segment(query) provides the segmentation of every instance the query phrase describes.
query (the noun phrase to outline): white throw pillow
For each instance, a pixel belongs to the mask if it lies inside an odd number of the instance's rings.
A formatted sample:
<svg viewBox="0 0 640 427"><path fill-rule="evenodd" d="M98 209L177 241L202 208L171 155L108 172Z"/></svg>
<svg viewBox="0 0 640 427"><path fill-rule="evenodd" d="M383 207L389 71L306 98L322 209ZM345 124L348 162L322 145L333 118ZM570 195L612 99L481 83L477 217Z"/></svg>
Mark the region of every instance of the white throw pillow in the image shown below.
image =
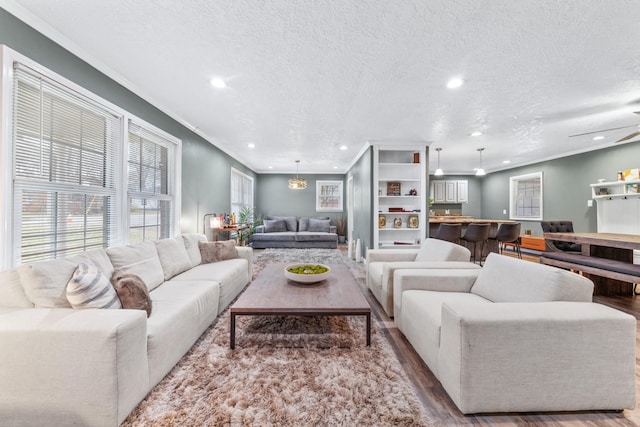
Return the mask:
<svg viewBox="0 0 640 427"><path fill-rule="evenodd" d="M168 280L174 276L191 268L190 261L186 248L181 237L166 239L159 240L155 242L159 257L164 273L164 280Z"/></svg>
<svg viewBox="0 0 640 427"><path fill-rule="evenodd" d="M201 255L199 247L197 242L207 242L206 236L202 234L183 234L181 236L184 242L184 245L190 260L190 267L194 267L201 264Z"/></svg>
<svg viewBox="0 0 640 427"><path fill-rule="evenodd" d="M41 261L20 266L17 270L26 295L36 308L72 308L66 297L66 286L77 267L78 263L65 259L57 259L55 260Z"/></svg>
<svg viewBox="0 0 640 427"><path fill-rule="evenodd" d="M138 243L138 244L108 248L107 253L114 267L116 273L130 273L139 276L145 283L149 292L164 282L164 272L158 256L156 245L151 241Z"/></svg>
<svg viewBox="0 0 640 427"><path fill-rule="evenodd" d="M73 308L88 308L111 309L118 309L122 308L121 303L115 290L111 284L109 279L93 265L88 263L80 263L74 273L66 288L66 297Z"/></svg>

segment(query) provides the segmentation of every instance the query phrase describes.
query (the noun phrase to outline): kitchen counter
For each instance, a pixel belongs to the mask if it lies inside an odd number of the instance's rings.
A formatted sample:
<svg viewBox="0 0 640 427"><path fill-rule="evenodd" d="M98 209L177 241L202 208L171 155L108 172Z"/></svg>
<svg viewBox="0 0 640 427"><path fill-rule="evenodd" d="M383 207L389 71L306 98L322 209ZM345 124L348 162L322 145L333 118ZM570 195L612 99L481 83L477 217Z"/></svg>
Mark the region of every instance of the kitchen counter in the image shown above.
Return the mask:
<svg viewBox="0 0 640 427"><path fill-rule="evenodd" d="M492 224L509 223L516 223L516 221L508 220L484 219L476 219L470 216L429 216L429 222L434 224L447 223L460 223L464 224L475 223L488 223Z"/></svg>

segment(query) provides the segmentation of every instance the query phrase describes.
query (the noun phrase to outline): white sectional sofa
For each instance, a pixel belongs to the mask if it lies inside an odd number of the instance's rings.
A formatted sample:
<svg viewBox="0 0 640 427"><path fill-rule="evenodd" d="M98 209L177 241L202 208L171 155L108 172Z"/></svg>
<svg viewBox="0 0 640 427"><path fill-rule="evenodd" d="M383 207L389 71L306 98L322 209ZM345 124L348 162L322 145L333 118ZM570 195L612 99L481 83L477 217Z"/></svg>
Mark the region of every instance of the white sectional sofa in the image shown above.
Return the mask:
<svg viewBox="0 0 640 427"><path fill-rule="evenodd" d="M145 396L172 368L216 318L249 282L252 276L252 248L237 247L237 258L202 265L197 242L207 240L203 235L192 234L153 242L89 251L68 259L38 262L0 273L0 425L49 425L118 426ZM73 309L66 300L65 287L80 262L92 263L109 278L114 271L135 273L142 278L150 291L152 310L150 317L142 310L118 309Z"/></svg>
<svg viewBox="0 0 640 427"><path fill-rule="evenodd" d="M592 301L593 283L585 277L559 269L491 253L481 270L396 270L394 276L395 322L459 408L464 413L600 410L618 410L635 407L635 373L636 321L634 317Z"/></svg>
<svg viewBox="0 0 640 427"><path fill-rule="evenodd" d="M398 269L422 269L429 268L444 269L448 268L459 269L477 269L481 267L470 262L470 251L465 247L447 241L429 238L424 241L419 249L374 249L367 251L367 286L389 316L394 318L393 289L393 274Z"/></svg>

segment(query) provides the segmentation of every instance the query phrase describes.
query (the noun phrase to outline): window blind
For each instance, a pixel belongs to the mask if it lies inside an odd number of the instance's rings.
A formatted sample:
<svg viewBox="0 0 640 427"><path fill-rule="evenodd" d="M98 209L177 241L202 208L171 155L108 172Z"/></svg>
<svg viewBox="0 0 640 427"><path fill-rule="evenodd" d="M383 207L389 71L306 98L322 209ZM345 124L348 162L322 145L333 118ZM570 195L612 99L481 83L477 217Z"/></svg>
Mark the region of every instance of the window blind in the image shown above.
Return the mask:
<svg viewBox="0 0 640 427"><path fill-rule="evenodd" d="M174 200L170 190L169 164L173 161L174 144L156 133L132 121L129 121L128 144L128 173L129 217L129 242L133 243L170 237L172 220L174 212Z"/></svg>
<svg viewBox="0 0 640 427"><path fill-rule="evenodd" d="M119 116L81 95L16 62L14 69L13 101L14 189L14 234L20 237L19 261L23 263L38 260L64 257L96 247L108 247L116 232L116 180L121 143L122 121Z"/></svg>

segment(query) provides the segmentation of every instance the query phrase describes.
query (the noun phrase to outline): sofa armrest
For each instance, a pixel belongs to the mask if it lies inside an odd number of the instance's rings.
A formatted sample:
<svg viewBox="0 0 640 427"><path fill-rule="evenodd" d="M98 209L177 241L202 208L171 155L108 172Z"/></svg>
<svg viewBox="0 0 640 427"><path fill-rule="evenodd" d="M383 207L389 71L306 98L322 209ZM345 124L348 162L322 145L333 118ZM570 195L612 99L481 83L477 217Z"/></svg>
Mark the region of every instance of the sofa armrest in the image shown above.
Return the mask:
<svg viewBox="0 0 640 427"><path fill-rule="evenodd" d="M507 303L479 304L457 301L443 303L438 364L438 377L447 392L463 413L494 412L563 411L603 409L617 410L635 407L635 362L636 318L600 304L582 302Z"/></svg>
<svg viewBox="0 0 640 427"><path fill-rule="evenodd" d="M265 226L263 225L257 225L255 229L254 234L257 233L264 233L265 231Z"/></svg>
<svg viewBox="0 0 640 427"><path fill-rule="evenodd" d="M239 257L242 258L246 259L248 262L248 276L250 281L252 280L253 274L253 250L251 247L239 246L237 248L236 246L237 252Z"/></svg>
<svg viewBox="0 0 640 427"><path fill-rule="evenodd" d="M366 258L367 264L371 262L391 262L410 261L414 261L418 253L418 249L371 249L367 251Z"/></svg>
<svg viewBox="0 0 640 427"><path fill-rule="evenodd" d="M329 233L337 234L337 227L334 225L330 225L329 229Z"/></svg>
<svg viewBox="0 0 640 427"><path fill-rule="evenodd" d="M401 321L401 316L402 292L409 290L420 290L450 292L461 292L468 293L475 282L481 268L467 268L465 269L399 269L394 272L393 283L393 293L394 315L396 322Z"/></svg>
<svg viewBox="0 0 640 427"><path fill-rule="evenodd" d="M119 425L149 391L149 371L147 359L146 312L139 310L57 309L0 309L0 409L0 419L8 425Z"/></svg>

